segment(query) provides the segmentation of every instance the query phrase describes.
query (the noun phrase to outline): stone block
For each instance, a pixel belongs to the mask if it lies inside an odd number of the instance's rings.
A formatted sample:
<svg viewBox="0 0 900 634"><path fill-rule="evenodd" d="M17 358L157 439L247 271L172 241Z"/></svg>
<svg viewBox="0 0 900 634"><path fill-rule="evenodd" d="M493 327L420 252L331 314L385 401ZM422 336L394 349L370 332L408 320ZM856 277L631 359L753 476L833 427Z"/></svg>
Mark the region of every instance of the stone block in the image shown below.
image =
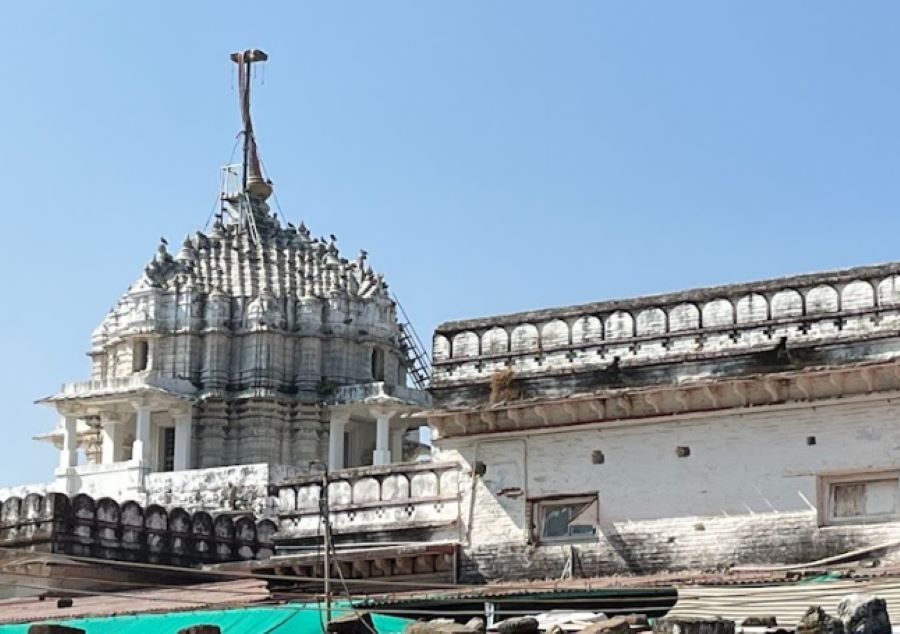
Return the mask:
<svg viewBox="0 0 900 634"><path fill-rule="evenodd" d="M892 629L884 599L863 594L853 594L842 599L837 606L837 614L843 624L845 634L891 634Z"/></svg>
<svg viewBox="0 0 900 634"><path fill-rule="evenodd" d="M808 609L804 616L800 620L796 629L797 634L844 634L844 629L842 621L826 613L821 607L815 606Z"/></svg>
<svg viewBox="0 0 900 634"><path fill-rule="evenodd" d="M741 627L763 627L772 628L777 627L777 621L775 616L764 616L762 617L748 617L741 623Z"/></svg>
<svg viewBox="0 0 900 634"><path fill-rule="evenodd" d="M659 634L734 634L735 630L735 625L734 621L719 619L687 619L664 618L655 620L652 626L652 630Z"/></svg>
<svg viewBox="0 0 900 634"><path fill-rule="evenodd" d="M539 631L538 621L532 617L517 617L502 621L496 624L495 628L501 634L533 634Z"/></svg>

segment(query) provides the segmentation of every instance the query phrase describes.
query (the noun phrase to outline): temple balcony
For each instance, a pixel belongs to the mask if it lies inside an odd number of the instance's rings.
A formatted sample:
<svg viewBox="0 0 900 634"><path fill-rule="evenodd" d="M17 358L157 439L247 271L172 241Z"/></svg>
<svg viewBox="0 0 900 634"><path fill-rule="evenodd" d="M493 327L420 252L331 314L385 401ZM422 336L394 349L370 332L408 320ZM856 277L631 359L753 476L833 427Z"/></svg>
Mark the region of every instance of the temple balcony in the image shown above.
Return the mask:
<svg viewBox="0 0 900 634"><path fill-rule="evenodd" d="M56 490L70 494L87 491L93 494L122 498L143 499L145 477L152 472L190 469L192 430L192 402L196 389L189 381L152 371L139 371L125 377L65 383L59 393L38 402L53 405L61 416L57 428L35 438L51 443L60 450L60 462L56 474ZM99 448L96 453L87 455L88 464L79 464L78 448L93 445Z"/></svg>
<svg viewBox="0 0 900 634"><path fill-rule="evenodd" d="M384 542L421 542L439 540L458 540L460 527L460 465L452 462L439 463L423 462L352 468L332 471L327 474L328 488L328 503L333 535L337 543ZM273 491L277 498L279 529L277 541L281 547L309 545L320 539L322 532L321 502L323 475L308 475L274 486Z"/></svg>
<svg viewBox="0 0 900 634"><path fill-rule="evenodd" d="M40 402L56 402L74 399L93 398L100 399L122 395L140 393L151 391L169 394L180 397L191 397L197 392L196 388L189 380L168 376L156 371L143 371L126 376L106 379L69 382L63 384L59 393L43 400Z"/></svg>

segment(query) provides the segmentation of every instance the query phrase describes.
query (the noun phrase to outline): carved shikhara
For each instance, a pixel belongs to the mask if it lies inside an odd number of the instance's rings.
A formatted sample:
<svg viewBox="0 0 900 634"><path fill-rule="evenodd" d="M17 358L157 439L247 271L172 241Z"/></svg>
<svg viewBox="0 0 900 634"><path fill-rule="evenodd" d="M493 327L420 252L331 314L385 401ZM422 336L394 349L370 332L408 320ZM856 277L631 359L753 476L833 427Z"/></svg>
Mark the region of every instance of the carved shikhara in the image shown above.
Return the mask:
<svg viewBox="0 0 900 634"><path fill-rule="evenodd" d="M601 369L615 365L623 368L701 358L720 358L770 347L784 340L787 345L819 344L891 336L900 326L900 263L891 264L645 297L445 323L438 327L433 338L434 387L438 390L486 379L495 371L511 368L517 376L524 376Z"/></svg>

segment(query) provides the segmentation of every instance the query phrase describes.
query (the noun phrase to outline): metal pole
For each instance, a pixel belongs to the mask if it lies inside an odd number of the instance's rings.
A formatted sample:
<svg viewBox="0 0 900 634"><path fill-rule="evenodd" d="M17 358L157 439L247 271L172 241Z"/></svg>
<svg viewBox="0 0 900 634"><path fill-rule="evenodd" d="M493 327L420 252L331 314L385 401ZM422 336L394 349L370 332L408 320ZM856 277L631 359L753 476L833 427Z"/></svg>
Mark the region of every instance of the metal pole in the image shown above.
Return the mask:
<svg viewBox="0 0 900 634"><path fill-rule="evenodd" d="M324 526L324 586L326 613L326 629L331 620L332 611L331 608L331 592L330 575L331 559L330 555L331 545L331 532L329 506L328 483L328 474L327 469L323 471L322 480L322 490L320 493L320 511L323 518Z"/></svg>
<svg viewBox="0 0 900 634"><path fill-rule="evenodd" d="M243 146L243 161L242 190L246 192L247 188L249 163L249 133L247 124L249 117L250 92L252 83L251 78L251 53L247 50L244 54L245 63L244 80L245 84L242 96L242 116L244 117Z"/></svg>

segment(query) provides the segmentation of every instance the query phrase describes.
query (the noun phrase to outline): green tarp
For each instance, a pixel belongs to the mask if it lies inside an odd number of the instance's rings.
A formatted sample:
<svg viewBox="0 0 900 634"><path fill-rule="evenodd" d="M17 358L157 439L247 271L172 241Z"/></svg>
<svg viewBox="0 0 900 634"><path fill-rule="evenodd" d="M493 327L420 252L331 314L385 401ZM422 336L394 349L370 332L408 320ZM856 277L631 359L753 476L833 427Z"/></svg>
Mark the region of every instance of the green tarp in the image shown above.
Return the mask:
<svg viewBox="0 0 900 634"><path fill-rule="evenodd" d="M49 623L57 623L83 629L89 634L175 634L179 629L198 624L214 624L219 626L223 634L315 634L321 632L324 618L315 604L286 604L282 605L239 608L224 610L211 610L132 615L64 620L42 621ZM409 620L401 618L374 614L373 619L378 634L393 634L402 632ZM0 625L0 634L26 634L31 624ZM335 615L346 614L346 610L336 609Z"/></svg>

